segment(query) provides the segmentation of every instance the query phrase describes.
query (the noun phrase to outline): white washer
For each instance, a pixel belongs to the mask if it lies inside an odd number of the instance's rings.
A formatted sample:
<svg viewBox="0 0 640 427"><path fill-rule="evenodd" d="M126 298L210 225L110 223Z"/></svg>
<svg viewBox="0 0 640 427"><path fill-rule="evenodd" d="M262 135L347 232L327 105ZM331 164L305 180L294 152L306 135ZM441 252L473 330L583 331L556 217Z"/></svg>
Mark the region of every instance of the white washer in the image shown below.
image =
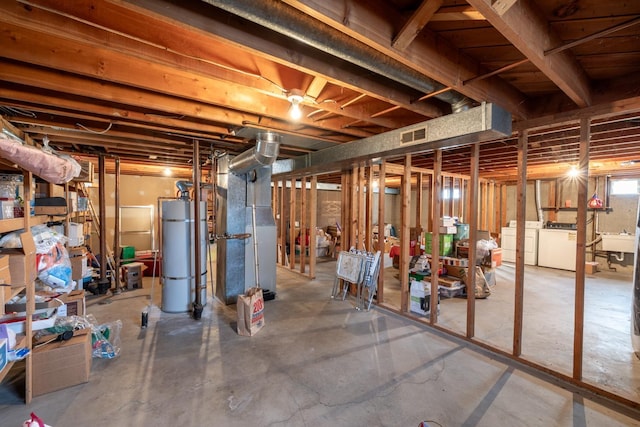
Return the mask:
<svg viewBox="0 0 640 427"><path fill-rule="evenodd" d="M539 231L544 223L536 221L525 221L524 264L537 266L538 260ZM516 262L516 231L517 221L510 221L509 226L501 228L501 238L502 260L506 262Z"/></svg>
<svg viewBox="0 0 640 427"><path fill-rule="evenodd" d="M543 229L539 231L538 262L538 266L562 269L572 271L576 271L576 257L577 233L575 230L553 229Z"/></svg>

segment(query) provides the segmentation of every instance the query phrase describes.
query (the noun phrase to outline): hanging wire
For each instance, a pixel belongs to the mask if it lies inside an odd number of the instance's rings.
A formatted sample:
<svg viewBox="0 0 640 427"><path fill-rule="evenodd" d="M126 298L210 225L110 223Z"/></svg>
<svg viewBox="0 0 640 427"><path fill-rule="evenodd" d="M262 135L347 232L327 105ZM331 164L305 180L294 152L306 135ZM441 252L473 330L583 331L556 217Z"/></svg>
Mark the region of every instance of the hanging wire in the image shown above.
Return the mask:
<svg viewBox="0 0 640 427"><path fill-rule="evenodd" d="M30 111L21 108L8 106L0 106L0 112L5 115L19 115L34 118L36 118L36 114Z"/></svg>
<svg viewBox="0 0 640 427"><path fill-rule="evenodd" d="M109 122L109 124L107 128L105 130L101 131L95 131L90 129L79 123L76 123L76 127L77 126L86 131L91 133L98 134L104 134L108 132L112 127L113 123L111 122Z"/></svg>

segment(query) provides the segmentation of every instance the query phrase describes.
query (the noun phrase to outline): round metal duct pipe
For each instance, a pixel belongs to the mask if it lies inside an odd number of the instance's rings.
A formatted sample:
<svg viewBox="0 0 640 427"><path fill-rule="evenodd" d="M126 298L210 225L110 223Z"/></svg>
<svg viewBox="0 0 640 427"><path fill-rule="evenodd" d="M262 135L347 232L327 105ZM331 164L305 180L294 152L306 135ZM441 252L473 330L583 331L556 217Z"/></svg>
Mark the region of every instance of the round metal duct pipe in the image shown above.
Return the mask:
<svg viewBox="0 0 640 427"><path fill-rule="evenodd" d="M304 14L281 2L270 2L251 0L202 0L205 2L276 32L300 41L322 51L402 84L428 94L444 88L444 85L358 41ZM433 97L452 105L453 113L466 110L472 101L465 96L455 91L449 90Z"/></svg>
<svg viewBox="0 0 640 427"><path fill-rule="evenodd" d="M270 132L262 132L257 134L256 143L255 147L242 153L231 160L229 164L229 170L234 173L241 174L248 172L259 167L271 165L277 158L279 151L280 139L280 135Z"/></svg>

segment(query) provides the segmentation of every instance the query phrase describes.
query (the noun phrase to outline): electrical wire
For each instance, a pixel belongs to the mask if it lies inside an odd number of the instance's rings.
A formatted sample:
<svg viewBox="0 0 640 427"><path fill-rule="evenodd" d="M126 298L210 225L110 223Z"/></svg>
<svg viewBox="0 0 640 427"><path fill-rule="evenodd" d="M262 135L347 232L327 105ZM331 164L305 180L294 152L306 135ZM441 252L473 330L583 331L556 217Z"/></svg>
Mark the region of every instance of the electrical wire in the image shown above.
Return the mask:
<svg viewBox="0 0 640 427"><path fill-rule="evenodd" d="M101 131L95 131L90 129L79 123L76 123L76 127L77 126L86 131L95 134L104 134L108 132L112 127L113 123L111 122L110 121L108 126L105 130Z"/></svg>

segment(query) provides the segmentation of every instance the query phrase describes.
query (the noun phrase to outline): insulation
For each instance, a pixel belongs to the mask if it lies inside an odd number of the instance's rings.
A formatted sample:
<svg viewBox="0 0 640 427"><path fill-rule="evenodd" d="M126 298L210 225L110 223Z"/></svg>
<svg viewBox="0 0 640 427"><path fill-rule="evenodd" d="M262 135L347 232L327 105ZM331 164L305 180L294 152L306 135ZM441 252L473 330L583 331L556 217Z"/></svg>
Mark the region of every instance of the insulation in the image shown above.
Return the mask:
<svg viewBox="0 0 640 427"><path fill-rule="evenodd" d="M77 161L70 157L65 155L58 155L46 152L36 147L27 145L11 139L3 132L0 135L0 156L15 163L20 167L29 171L48 182L56 184L64 184L80 174L81 167Z"/></svg>

